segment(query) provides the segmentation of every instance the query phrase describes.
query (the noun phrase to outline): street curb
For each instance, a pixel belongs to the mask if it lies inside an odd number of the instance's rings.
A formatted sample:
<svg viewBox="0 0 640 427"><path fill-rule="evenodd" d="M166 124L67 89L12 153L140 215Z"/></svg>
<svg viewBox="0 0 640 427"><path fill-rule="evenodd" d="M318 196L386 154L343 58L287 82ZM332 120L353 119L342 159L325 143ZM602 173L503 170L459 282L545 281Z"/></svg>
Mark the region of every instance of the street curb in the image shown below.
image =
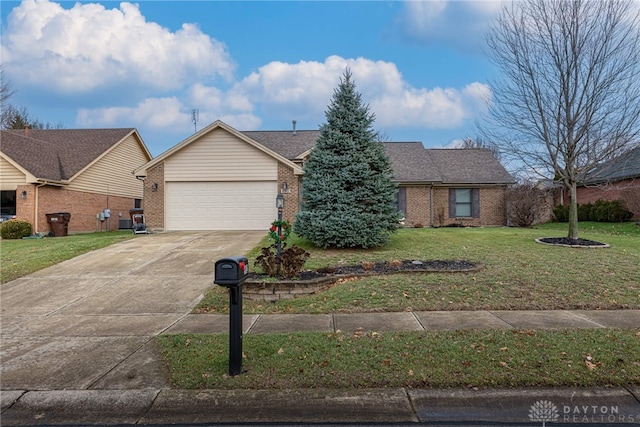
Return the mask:
<svg viewBox="0 0 640 427"><path fill-rule="evenodd" d="M118 390L2 391L2 426L41 425L64 424L68 425L89 424L115 425L130 424L273 423L392 423L415 424L422 423L456 425L479 423L519 425L537 425L544 422L620 425L640 424L640 402L635 397L640 394L640 386L628 388L564 388L472 389L408 389L402 388L341 390L335 389L259 390L188 390L166 389Z"/></svg>

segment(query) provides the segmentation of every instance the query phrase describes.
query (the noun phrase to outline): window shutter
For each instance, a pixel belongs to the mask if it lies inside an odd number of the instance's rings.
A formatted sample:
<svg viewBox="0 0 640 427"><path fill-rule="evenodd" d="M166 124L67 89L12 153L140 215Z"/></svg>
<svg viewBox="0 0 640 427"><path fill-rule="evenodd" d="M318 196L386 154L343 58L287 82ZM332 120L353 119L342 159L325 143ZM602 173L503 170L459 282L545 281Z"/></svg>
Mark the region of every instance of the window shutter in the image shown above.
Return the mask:
<svg viewBox="0 0 640 427"><path fill-rule="evenodd" d="M449 218L455 218L456 216L456 193L454 188L450 188L449 191Z"/></svg>
<svg viewBox="0 0 640 427"><path fill-rule="evenodd" d="M480 216L480 189L476 188L474 188L471 193L472 201L472 217L475 218L479 218Z"/></svg>

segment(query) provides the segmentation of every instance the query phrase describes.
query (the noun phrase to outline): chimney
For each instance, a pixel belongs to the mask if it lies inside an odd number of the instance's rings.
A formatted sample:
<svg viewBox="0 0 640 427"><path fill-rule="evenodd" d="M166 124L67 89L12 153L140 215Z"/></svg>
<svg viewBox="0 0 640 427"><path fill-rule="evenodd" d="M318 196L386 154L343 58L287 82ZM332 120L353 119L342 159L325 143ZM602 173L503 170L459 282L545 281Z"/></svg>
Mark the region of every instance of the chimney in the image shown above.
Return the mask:
<svg viewBox="0 0 640 427"><path fill-rule="evenodd" d="M292 134L295 135L296 135L296 125L297 121L295 120L293 120L292 123L293 125L293 129Z"/></svg>
<svg viewBox="0 0 640 427"><path fill-rule="evenodd" d="M25 136L29 136L29 126L27 123L24 127L24 134Z"/></svg>

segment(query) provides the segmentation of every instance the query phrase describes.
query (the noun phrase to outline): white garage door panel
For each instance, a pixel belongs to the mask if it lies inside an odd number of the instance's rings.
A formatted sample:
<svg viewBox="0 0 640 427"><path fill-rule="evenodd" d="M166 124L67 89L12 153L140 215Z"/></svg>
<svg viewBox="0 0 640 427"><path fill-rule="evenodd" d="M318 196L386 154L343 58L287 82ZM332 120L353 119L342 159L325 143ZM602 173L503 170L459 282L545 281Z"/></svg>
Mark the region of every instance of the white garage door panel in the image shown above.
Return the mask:
<svg viewBox="0 0 640 427"><path fill-rule="evenodd" d="M277 185L275 181L266 182L169 182L166 186L166 230L256 230L267 229L277 215L275 205L275 198L277 194Z"/></svg>

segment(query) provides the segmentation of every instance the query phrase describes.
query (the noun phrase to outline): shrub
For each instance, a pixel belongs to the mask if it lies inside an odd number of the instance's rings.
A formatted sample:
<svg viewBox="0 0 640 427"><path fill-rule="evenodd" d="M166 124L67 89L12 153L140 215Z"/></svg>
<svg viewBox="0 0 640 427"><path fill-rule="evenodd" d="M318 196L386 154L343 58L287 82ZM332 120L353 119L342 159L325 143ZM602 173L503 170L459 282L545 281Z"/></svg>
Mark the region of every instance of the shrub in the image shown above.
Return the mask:
<svg viewBox="0 0 640 427"><path fill-rule="evenodd" d="M28 236L32 234L32 228L30 223L26 221L13 219L0 223L0 236L4 239L20 239Z"/></svg>
<svg viewBox="0 0 640 427"><path fill-rule="evenodd" d="M285 278L293 278L299 276L306 261L309 257L310 253L295 245L293 245L289 248L286 247L286 243L282 243L281 252L280 277ZM277 247L277 243L261 249L261 255L256 258L254 266L260 266L265 273L271 277L277 277L278 266Z"/></svg>
<svg viewBox="0 0 640 427"><path fill-rule="evenodd" d="M505 198L507 205L508 218L512 224L521 227L529 227L541 220L543 213L547 204L545 191L537 187L532 183L525 183L509 187L505 194Z"/></svg>
<svg viewBox="0 0 640 427"><path fill-rule="evenodd" d="M578 205L577 211L578 215L578 221L590 221L591 219L591 212L593 208L593 204L587 203L589 204Z"/></svg>
<svg viewBox="0 0 640 427"><path fill-rule="evenodd" d="M601 222L623 222L628 221L633 217L633 213L627 210L622 202L618 200L609 201L597 200L593 205L590 216L591 220Z"/></svg>
<svg viewBox="0 0 640 427"><path fill-rule="evenodd" d="M553 209L553 213L554 221L557 222L568 222L569 212L569 207L567 206L562 205L558 205Z"/></svg>
<svg viewBox="0 0 640 427"><path fill-rule="evenodd" d="M619 200L607 201L599 199L593 204L586 204L578 205L578 221L584 221L607 222L624 222L633 219L633 213L626 209L624 202ZM568 206L557 205L553 211L554 217L556 222L568 222Z"/></svg>

